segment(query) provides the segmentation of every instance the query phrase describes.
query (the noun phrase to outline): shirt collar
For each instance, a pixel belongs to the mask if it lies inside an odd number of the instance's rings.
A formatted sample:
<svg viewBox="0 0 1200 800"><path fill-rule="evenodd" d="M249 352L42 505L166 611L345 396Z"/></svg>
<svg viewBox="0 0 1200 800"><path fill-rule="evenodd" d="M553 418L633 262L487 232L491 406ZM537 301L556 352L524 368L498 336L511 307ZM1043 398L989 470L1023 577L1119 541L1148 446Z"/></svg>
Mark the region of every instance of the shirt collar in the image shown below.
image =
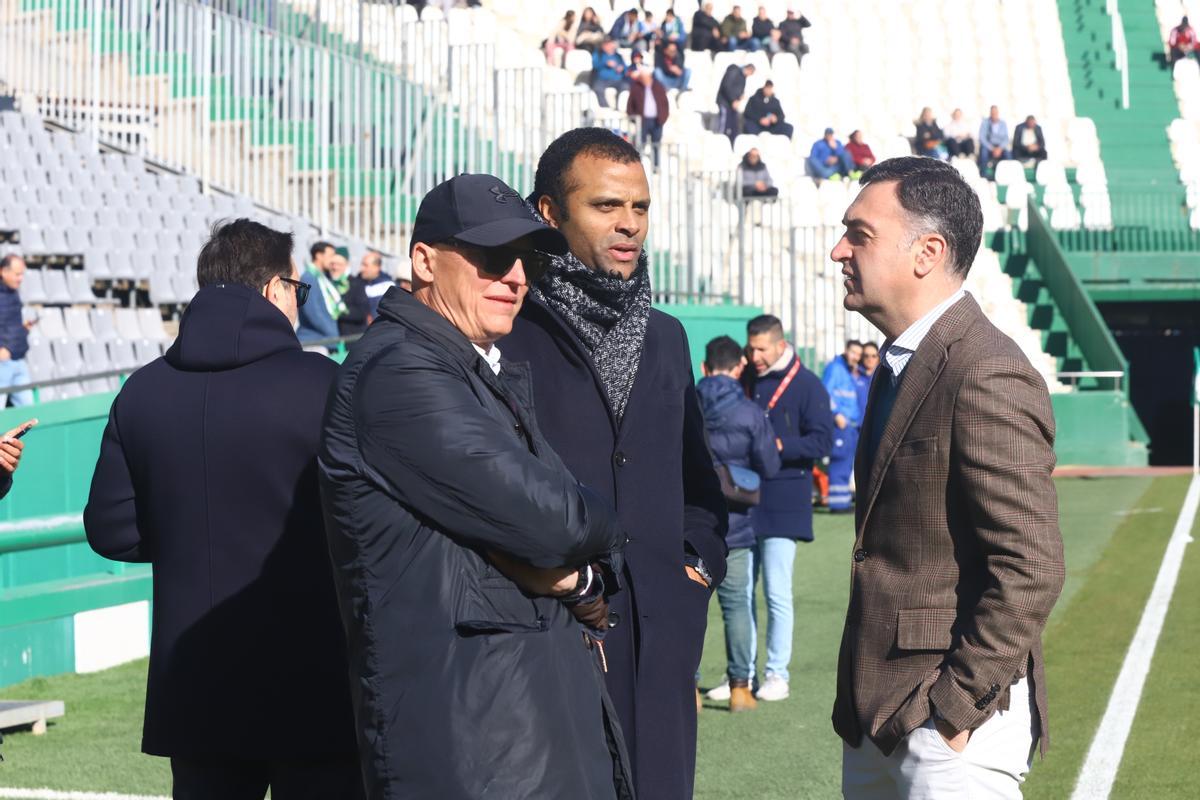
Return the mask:
<svg viewBox="0 0 1200 800"><path fill-rule="evenodd" d="M884 353L884 358L895 379L899 378L909 359L915 353L930 330L945 312L965 296L965 289L960 287L956 292L935 307L908 328L887 347Z"/></svg>
<svg viewBox="0 0 1200 800"><path fill-rule="evenodd" d="M486 351L477 344L472 343L472 346L485 361L494 374L499 375L501 368L501 350L494 344Z"/></svg>

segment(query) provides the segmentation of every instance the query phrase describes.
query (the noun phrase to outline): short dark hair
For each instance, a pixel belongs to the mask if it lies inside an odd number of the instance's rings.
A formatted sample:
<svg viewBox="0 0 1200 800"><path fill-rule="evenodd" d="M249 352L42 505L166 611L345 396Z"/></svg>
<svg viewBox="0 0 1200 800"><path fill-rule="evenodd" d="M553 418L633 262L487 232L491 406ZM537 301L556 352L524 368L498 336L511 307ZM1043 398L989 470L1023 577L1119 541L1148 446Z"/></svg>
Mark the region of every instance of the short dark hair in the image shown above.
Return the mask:
<svg viewBox="0 0 1200 800"><path fill-rule="evenodd" d="M781 339L783 336L783 327L779 318L773 315L765 314L751 319L747 324L747 333L748 337L752 337L768 333L776 333Z"/></svg>
<svg viewBox="0 0 1200 800"><path fill-rule="evenodd" d="M855 346L863 347L863 343L861 341L854 339L846 341L845 350Z"/></svg>
<svg viewBox="0 0 1200 800"><path fill-rule="evenodd" d="M324 252L327 249L334 248L334 245L326 241L321 240L314 243L310 248L310 256L313 260L320 254Z"/></svg>
<svg viewBox="0 0 1200 800"><path fill-rule="evenodd" d="M983 221L979 197L955 168L937 159L915 156L906 156L883 161L869 168L860 179L861 186L892 181L897 181L897 196L901 205L910 215L915 235L936 232L946 239L949 250L949 262L953 272L966 278L980 245Z"/></svg>
<svg viewBox="0 0 1200 800"><path fill-rule="evenodd" d="M706 345L704 362L710 371L727 371L736 367L741 363L743 356L743 348L731 337L723 335L713 339Z"/></svg>
<svg viewBox="0 0 1200 800"><path fill-rule="evenodd" d="M291 233L277 231L250 219L240 218L231 222L223 221L214 225L210 238L201 249L197 262L197 279L200 287L215 285L241 285L259 291L275 277L290 277L292 272L293 237Z"/></svg>
<svg viewBox="0 0 1200 800"><path fill-rule="evenodd" d="M574 129L563 134L553 141L539 159L535 175L534 188L532 199L535 204L543 196L548 196L558 209L562 219L566 219L566 197L577 187L568 183L568 173L576 158L585 155L612 161L622 164L640 163L641 155L633 145L611 131L601 128L585 127Z"/></svg>
<svg viewBox="0 0 1200 800"><path fill-rule="evenodd" d="M773 88L774 84L772 80L768 80L763 84L763 88L769 87Z"/></svg>
<svg viewBox="0 0 1200 800"><path fill-rule="evenodd" d="M874 341L868 341L863 344L864 351L867 347L874 348L878 353L879 349L879 345Z"/></svg>

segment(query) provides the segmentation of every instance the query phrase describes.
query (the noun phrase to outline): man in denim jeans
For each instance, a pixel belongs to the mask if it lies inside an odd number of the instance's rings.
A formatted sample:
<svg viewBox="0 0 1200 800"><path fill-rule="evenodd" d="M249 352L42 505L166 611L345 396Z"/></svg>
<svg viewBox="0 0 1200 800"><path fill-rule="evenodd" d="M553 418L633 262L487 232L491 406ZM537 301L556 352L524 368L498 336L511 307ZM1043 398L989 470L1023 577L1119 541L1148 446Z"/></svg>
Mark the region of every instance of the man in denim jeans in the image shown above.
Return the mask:
<svg viewBox="0 0 1200 800"><path fill-rule="evenodd" d="M22 303L19 292L26 270L24 259L15 254L9 254L0 259L0 392L8 387L30 383L30 375L25 359L28 348L28 332L33 323L22 321ZM13 407L33 404L33 394L30 389L8 395L0 394L0 409L10 400Z"/></svg>
<svg viewBox="0 0 1200 800"><path fill-rule="evenodd" d="M815 460L831 455L834 422L828 393L817 376L803 366L793 347L786 341L780 319L766 314L748 322L748 354L757 374L750 395L771 421L782 463L778 475L763 483L761 502L751 510L751 518L757 540L752 556L754 582L762 575L768 611L766 676L757 693L758 700L782 700L789 696L788 676L793 630L793 600L792 577L797 540L812 541L812 469Z"/></svg>
<svg viewBox="0 0 1200 800"><path fill-rule="evenodd" d="M746 363L741 347L730 337L722 336L708 342L703 369L705 377L696 385L710 448L717 463L726 467L752 470L763 480L773 478L780 468L780 456L771 424L758 406L747 398L739 381ZM756 541L749 506L726 497L729 515L727 570L725 579L716 589L724 621L727 661L726 681L708 693L709 699L730 701L730 711L753 710L757 705L750 688L756 647L752 609L751 553Z"/></svg>

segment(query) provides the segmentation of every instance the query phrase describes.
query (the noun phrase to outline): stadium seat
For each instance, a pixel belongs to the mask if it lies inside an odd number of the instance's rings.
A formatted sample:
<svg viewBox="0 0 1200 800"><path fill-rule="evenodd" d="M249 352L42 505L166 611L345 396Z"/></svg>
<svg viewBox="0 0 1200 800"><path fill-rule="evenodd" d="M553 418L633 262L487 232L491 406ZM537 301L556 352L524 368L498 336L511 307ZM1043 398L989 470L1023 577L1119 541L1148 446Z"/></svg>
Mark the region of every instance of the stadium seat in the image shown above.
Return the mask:
<svg viewBox="0 0 1200 800"><path fill-rule="evenodd" d="M95 337L91 327L88 309L79 307L71 307L63 310L63 319L67 337L73 341L80 342L94 340Z"/></svg>
<svg viewBox="0 0 1200 800"><path fill-rule="evenodd" d="M1005 160L997 163L994 177L996 185L1003 186L1009 186L1022 184L1026 183L1024 168L1022 164L1018 161L1012 160Z"/></svg>
<svg viewBox="0 0 1200 800"><path fill-rule="evenodd" d="M169 337L164 327L162 316L157 308L142 308L137 310L138 325L142 338L155 342L168 341Z"/></svg>
<svg viewBox="0 0 1200 800"><path fill-rule="evenodd" d="M66 278L66 270L50 268L43 271L44 302L51 304L69 304L73 302Z"/></svg>
<svg viewBox="0 0 1200 800"><path fill-rule="evenodd" d="M23 301L28 304L39 304L47 302L42 270L27 268L20 290L20 293Z"/></svg>

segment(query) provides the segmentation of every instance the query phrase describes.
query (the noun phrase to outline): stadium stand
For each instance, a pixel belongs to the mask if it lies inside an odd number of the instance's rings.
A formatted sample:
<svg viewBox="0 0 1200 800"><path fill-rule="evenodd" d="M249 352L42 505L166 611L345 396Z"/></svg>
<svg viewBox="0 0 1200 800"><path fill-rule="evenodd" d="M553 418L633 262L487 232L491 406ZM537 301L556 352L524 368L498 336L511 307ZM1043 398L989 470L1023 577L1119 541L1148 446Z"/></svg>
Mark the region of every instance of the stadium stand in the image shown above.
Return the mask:
<svg viewBox="0 0 1200 800"><path fill-rule="evenodd" d="M168 310L191 295L180 267L197 244L194 224L257 202L280 213L265 217L306 235L338 231L359 250L369 241L386 252L403 252L416 201L425 188L458 171L494 171L515 185L529 186L539 153L555 135L580 124L604 125L636 137L637 128L620 109L601 109L586 83L590 62L583 50L568 53L563 68L548 66L539 46L547 19L576 4L558 1L532 15L526 2L499 0L471 9L350 2L170 4L180 13L167 15L147 0L121 0L102 16L94 44L105 55L94 78L78 56L91 22L81 0L22 0L9 6L0 54L1 76L52 120L79 130L95 128L101 141L137 153L66 203L97 210L83 250L84 275L96 279L145 282L149 303ZM1056 229L1108 227L1112 217L1094 124L1076 117L1058 20L1037 13L1035 3L898 4L873 0L849 16L837 2L822 0L805 7L811 51L801 66L791 54L686 52L692 90L669 93L672 110L657 165L647 157L654 198L650 246L658 301L731 299L776 311L816 353L837 352L844 337L872 335L863 321L839 308L840 278L827 257L833 231L857 189L856 183L815 182L802 169L811 143L830 125L843 137L860 128L880 158L909 153L916 110L929 104L944 118L957 106L975 121L995 102L1013 122L1033 112L1044 127L1050 159L1032 171L1013 161L999 164L992 182L966 157L953 162L982 195L987 231L1026 227L1031 195ZM716 86L727 64L749 61L759 66L746 91L772 78L796 135L728 137L712 132ZM771 204L740 198L735 166L749 147L759 147L782 192ZM43 224L28 235L35 244L70 251L67 232ZM132 191L129 207L118 211L93 205L107 189ZM878 78L900 66L918 66L914 80L898 87ZM207 32L210 73L189 55ZM166 166L182 176L155 180L140 158ZM49 54L68 65L56 76L35 68ZM39 134L25 149L71 149ZM88 102L98 91L116 109L101 114ZM944 37L919 37L918 29L931 24L946 28ZM766 3L773 20L783 19L784 2ZM644 7L659 16L670 4L652 0ZM49 182L38 207L55 206ZM611 25L613 8L599 8L603 25ZM102 165L109 156L90 155L85 163ZM733 3L723 0L715 8L719 19ZM50 289L64 297L56 276Z"/></svg>

